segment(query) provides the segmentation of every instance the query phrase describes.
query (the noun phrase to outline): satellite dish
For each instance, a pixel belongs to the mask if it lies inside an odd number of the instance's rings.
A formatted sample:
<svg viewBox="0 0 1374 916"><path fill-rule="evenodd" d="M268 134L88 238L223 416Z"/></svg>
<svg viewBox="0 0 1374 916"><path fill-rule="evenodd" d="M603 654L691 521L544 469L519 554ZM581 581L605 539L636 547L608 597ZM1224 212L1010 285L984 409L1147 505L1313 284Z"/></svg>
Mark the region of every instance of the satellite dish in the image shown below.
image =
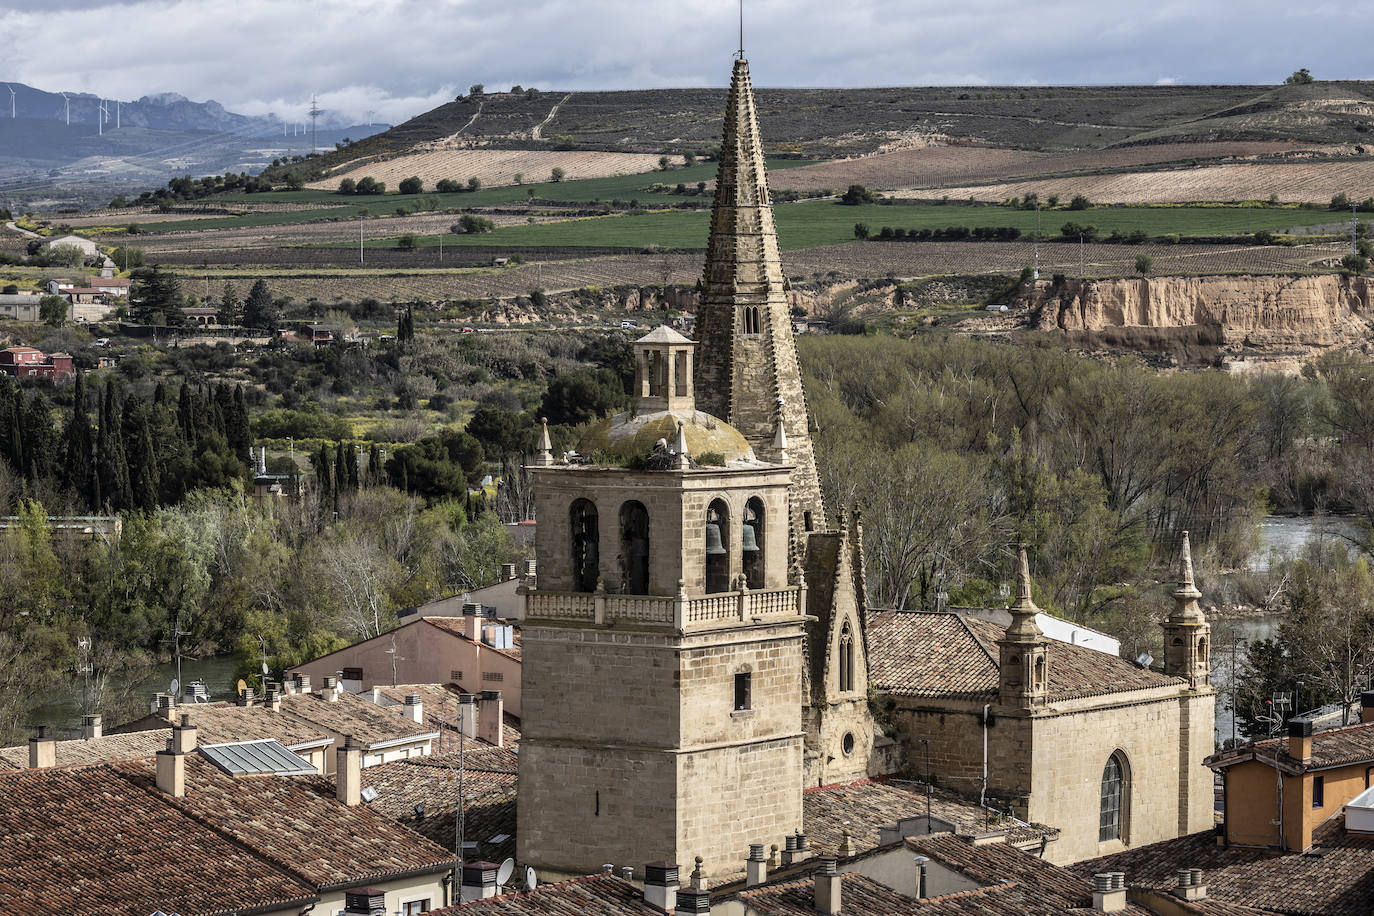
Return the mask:
<svg viewBox="0 0 1374 916"><path fill-rule="evenodd" d="M264 660L261 664L261 670L263 675L268 675L269 671L267 663Z"/></svg>
<svg viewBox="0 0 1374 916"><path fill-rule="evenodd" d="M504 886L508 883L514 872L515 862L513 858L507 858L500 865L497 875L497 883Z"/></svg>
<svg viewBox="0 0 1374 916"><path fill-rule="evenodd" d="M173 678L170 682L169 687L169 693L174 697L178 695L180 688L180 683L177 678Z"/></svg>
<svg viewBox="0 0 1374 916"><path fill-rule="evenodd" d="M238 695L242 696L247 689L247 684L243 679L239 679L236 686Z"/></svg>
<svg viewBox="0 0 1374 916"><path fill-rule="evenodd" d="M525 871L525 882L527 890L532 890L536 888L537 884L537 879L535 871L532 867L527 867Z"/></svg>

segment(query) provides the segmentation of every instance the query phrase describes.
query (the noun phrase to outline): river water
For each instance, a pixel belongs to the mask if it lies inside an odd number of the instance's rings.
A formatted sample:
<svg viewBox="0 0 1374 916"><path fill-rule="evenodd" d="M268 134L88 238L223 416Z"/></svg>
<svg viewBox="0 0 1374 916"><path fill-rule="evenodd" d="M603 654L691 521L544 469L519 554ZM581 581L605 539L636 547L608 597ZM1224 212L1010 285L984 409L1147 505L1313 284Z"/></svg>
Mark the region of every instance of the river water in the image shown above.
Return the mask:
<svg viewBox="0 0 1374 916"><path fill-rule="evenodd" d="M1276 636L1280 621L1279 615L1263 615L1213 622L1212 682L1218 691L1216 710L1216 739L1218 743L1233 736L1233 719L1228 691L1234 679L1235 669L1243 668L1246 646L1252 642ZM1362 540L1362 527L1355 519L1336 517L1312 517L1268 516L1260 524L1260 549L1251 558L1247 568L1256 573L1267 572L1276 560L1297 557L1309 543L1322 539L1332 539L1346 544L1355 551L1354 540Z"/></svg>
<svg viewBox="0 0 1374 916"><path fill-rule="evenodd" d="M225 655L196 660L183 658L181 664L181 680L184 685L198 680L204 682L212 700L233 700L236 696L234 673L238 662L233 656ZM78 736L82 713L83 685L78 681L73 686L53 692L46 701L34 709L29 721L48 724L54 727L60 737ZM134 718L152 708L156 694L167 692L177 674L175 663L166 663L154 667L134 689L129 718ZM121 724L106 718L105 727Z"/></svg>

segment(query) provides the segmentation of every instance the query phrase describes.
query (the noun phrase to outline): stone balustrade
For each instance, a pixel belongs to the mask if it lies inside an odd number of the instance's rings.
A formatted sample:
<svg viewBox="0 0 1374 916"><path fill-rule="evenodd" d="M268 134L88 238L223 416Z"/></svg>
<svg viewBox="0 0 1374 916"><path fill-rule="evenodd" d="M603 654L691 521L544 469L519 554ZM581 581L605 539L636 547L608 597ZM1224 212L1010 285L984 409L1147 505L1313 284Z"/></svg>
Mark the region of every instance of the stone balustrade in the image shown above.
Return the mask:
<svg viewBox="0 0 1374 916"><path fill-rule="evenodd" d="M801 612L801 589L794 585L779 589L734 591L691 597L672 597L530 590L526 593L526 620L610 625L619 623L635 626L669 627L681 631L711 628L726 624L751 623L799 616Z"/></svg>

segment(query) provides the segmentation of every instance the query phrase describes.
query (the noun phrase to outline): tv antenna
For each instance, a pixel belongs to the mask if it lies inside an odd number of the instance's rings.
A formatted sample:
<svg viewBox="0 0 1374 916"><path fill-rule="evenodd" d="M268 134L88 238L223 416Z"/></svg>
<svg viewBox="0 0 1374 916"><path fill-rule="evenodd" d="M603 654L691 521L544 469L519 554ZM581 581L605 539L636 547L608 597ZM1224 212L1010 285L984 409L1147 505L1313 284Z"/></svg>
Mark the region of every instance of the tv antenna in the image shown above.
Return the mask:
<svg viewBox="0 0 1374 916"><path fill-rule="evenodd" d="M317 101L317 97L312 95L311 106L309 113L311 120L311 131L312 153L317 152L316 133L317 117L324 112L318 106Z"/></svg>
<svg viewBox="0 0 1374 916"><path fill-rule="evenodd" d="M80 637L78 641L79 658L78 665L78 672L83 678L83 686L82 709L83 716L89 713L89 695L90 677L93 672L93 667L90 660L90 653L92 642L89 637Z"/></svg>
<svg viewBox="0 0 1374 916"><path fill-rule="evenodd" d="M66 125L70 126L70 111L69 96L64 92L60 92L64 99L65 117Z"/></svg>
<svg viewBox="0 0 1374 916"><path fill-rule="evenodd" d="M12 86L6 85L11 95L11 115L12 119L17 119L16 100L16 94Z"/></svg>

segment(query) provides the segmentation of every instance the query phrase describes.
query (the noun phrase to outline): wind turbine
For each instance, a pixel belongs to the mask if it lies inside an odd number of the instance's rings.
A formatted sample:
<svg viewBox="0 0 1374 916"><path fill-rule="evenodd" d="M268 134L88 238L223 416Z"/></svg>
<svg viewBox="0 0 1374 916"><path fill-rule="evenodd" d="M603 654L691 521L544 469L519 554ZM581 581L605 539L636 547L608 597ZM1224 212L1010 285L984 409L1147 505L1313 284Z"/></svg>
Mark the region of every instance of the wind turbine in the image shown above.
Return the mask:
<svg viewBox="0 0 1374 916"><path fill-rule="evenodd" d="M69 96L64 92L59 93L63 96L64 100L66 123L69 127L70 123L70 113Z"/></svg>
<svg viewBox="0 0 1374 916"><path fill-rule="evenodd" d="M99 100L97 117L98 127L98 135L103 137L103 125L108 119L108 115L107 100Z"/></svg>
<svg viewBox="0 0 1374 916"><path fill-rule="evenodd" d="M121 125L120 120L120 116L122 103L118 100L116 100L116 129L118 130Z"/></svg>
<svg viewBox="0 0 1374 916"><path fill-rule="evenodd" d="M16 108L16 94L12 87L6 84L11 96L12 119L17 119Z"/></svg>

